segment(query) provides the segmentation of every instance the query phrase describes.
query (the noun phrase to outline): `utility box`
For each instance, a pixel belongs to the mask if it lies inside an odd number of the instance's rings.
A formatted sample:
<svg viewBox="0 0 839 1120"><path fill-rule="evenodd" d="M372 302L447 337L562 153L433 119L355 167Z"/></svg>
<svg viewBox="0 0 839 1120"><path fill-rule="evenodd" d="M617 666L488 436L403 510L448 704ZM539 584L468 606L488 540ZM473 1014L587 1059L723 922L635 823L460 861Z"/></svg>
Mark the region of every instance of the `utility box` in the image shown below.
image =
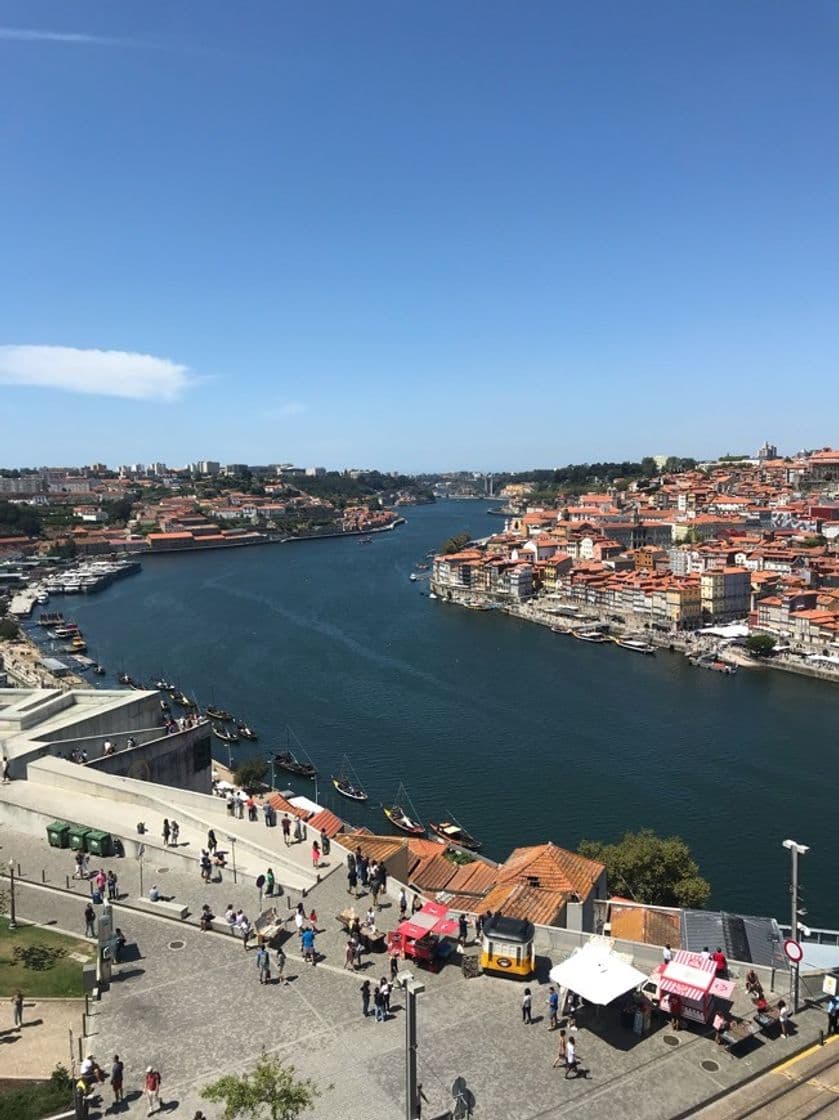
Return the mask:
<svg viewBox="0 0 839 1120"><path fill-rule="evenodd" d="M56 821L47 826L47 833L49 846L59 848L68 848L70 843L69 835L71 830L70 824L62 821Z"/></svg>
<svg viewBox="0 0 839 1120"><path fill-rule="evenodd" d="M86 840L89 830L87 826L73 825L70 829L69 834L70 848L79 851L86 851Z"/></svg>
<svg viewBox="0 0 839 1120"><path fill-rule="evenodd" d="M104 857L113 855L113 840L110 833L98 830L88 830L86 838L86 850L92 854Z"/></svg>

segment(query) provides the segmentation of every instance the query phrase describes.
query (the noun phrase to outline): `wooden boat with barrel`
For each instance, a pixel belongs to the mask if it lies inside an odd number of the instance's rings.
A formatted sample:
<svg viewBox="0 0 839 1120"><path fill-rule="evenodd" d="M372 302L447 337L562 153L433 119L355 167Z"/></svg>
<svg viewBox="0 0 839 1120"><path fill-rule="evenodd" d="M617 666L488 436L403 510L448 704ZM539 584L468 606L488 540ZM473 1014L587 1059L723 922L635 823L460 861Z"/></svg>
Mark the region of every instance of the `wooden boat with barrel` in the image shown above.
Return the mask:
<svg viewBox="0 0 839 1120"><path fill-rule="evenodd" d="M426 832L425 826L418 820L416 812L411 804L404 786L400 784L394 803L388 806L383 806L384 815L394 827L408 834L418 836L424 836ZM414 816L409 815L403 805L407 802Z"/></svg>
<svg viewBox="0 0 839 1120"><path fill-rule="evenodd" d="M359 802L368 801L368 796L352 767L347 756L343 756L338 774L332 774L332 783L337 792L348 799Z"/></svg>
<svg viewBox="0 0 839 1120"><path fill-rule="evenodd" d="M235 731L224 728L214 723L212 730L215 737L226 743L231 744L239 742L239 736Z"/></svg>
<svg viewBox="0 0 839 1120"><path fill-rule="evenodd" d="M457 823L452 821L443 821L441 822L429 822L428 827L435 836L446 844L472 851L480 851L482 844Z"/></svg>
<svg viewBox="0 0 839 1120"><path fill-rule="evenodd" d="M309 779L313 779L317 777L317 771L314 765L310 763L300 761L289 749L284 751L276 752L273 757L274 764L281 769L298 776Z"/></svg>

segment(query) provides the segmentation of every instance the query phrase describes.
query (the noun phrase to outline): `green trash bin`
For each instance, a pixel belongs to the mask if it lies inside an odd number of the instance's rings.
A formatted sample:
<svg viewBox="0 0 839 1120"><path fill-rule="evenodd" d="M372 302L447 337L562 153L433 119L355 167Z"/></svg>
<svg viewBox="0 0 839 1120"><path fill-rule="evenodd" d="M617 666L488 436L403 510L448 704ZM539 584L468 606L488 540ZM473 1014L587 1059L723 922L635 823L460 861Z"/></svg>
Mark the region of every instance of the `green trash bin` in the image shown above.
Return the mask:
<svg viewBox="0 0 839 1120"><path fill-rule="evenodd" d="M88 830L85 841L86 849L89 853L104 857L113 855L113 841L110 833L98 830Z"/></svg>
<svg viewBox="0 0 839 1120"><path fill-rule="evenodd" d="M69 823L61 821L56 821L47 826L47 833L49 845L58 848L68 848L70 843L69 836L71 827Z"/></svg>
<svg viewBox="0 0 839 1120"><path fill-rule="evenodd" d="M86 851L86 839L90 830L87 826L73 825L70 829L69 834L70 848L79 851Z"/></svg>

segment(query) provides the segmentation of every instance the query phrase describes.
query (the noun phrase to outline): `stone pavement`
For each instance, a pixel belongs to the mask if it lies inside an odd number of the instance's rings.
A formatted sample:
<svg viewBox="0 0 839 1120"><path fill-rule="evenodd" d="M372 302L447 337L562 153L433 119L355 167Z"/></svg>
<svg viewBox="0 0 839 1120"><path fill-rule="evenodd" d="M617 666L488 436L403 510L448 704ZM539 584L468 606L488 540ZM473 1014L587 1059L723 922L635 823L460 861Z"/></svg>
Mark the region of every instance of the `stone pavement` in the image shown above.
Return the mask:
<svg viewBox="0 0 839 1120"><path fill-rule="evenodd" d="M784 1063L745 1086L697 1113L696 1120L758 1120L794 1120L818 1116L820 1120L838 1120L839 1111L839 1036L831 1036L824 1046L817 1045Z"/></svg>
<svg viewBox="0 0 839 1120"><path fill-rule="evenodd" d="M259 986L254 953L226 934L201 933L193 924L117 907L115 921L137 947L137 956L119 967L110 989L94 1009L90 1045L102 1062L118 1051L126 1062L128 1089L139 1087L146 1064L160 1064L164 1077L164 1099L178 1104L172 1111L190 1120L198 1107L211 1120L218 1120L222 1109L199 1100L200 1087L224 1072L248 1068L263 1048L294 1064L301 1075L312 1077L324 1092L309 1115L312 1120L400 1120L404 1115L404 1020L398 995L393 1002L394 1016L385 1024L361 1018L359 987L363 976L343 969L344 938L334 916L349 900L340 871L318 884L305 897L305 908L318 910L320 965L302 965L291 923L287 942L289 986ZM621 1028L610 1011L585 1010L578 1039L579 1056L590 1076L566 1082L562 1071L552 1068L557 1038L546 1029L547 960L540 960L540 979L533 983L535 1024L525 1028L518 1013L522 987L508 980L483 977L466 981L454 963L435 975L411 969L427 985L418 1005L420 1078L429 1101L426 1117L445 1115L454 1078L464 1076L476 1099L475 1116L503 1120L538 1120L546 1116L591 1120L659 1120L692 1115L710 1099L733 1088L815 1039L826 1018L820 1010L797 1016L798 1036L785 1043L757 1038L751 1049L736 1058L690 1030L675 1035L662 1025L642 1039ZM252 882L204 886L197 874L157 868L160 882L195 914L206 899L219 914L229 901L255 917L259 900ZM20 916L80 932L88 884L76 882L77 894L24 884L17 886ZM63 883L69 855L31 837L3 830L0 863L18 858L25 873ZM125 886L134 894L139 870L134 859L111 860ZM376 954L365 961L364 976L374 981L387 970L387 957ZM389 899L378 924L386 930L396 924L395 908ZM129 1117L141 1117L141 1103L134 1099L125 1111ZM369 900L360 898L356 906L362 914ZM290 915L288 897L279 900Z"/></svg>

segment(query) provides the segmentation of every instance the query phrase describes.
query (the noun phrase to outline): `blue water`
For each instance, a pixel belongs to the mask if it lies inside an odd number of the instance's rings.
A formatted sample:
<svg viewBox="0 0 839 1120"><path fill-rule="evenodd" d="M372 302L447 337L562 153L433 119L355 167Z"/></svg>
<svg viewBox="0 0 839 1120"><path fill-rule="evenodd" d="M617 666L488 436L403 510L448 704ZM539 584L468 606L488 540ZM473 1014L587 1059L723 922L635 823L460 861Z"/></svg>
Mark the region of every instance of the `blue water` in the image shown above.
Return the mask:
<svg viewBox="0 0 839 1120"><path fill-rule="evenodd" d="M422 596L425 584L408 582L414 564L456 531L485 535L502 527L484 503L447 503L407 510L408 523L362 547L354 538L146 559L143 572L87 599L55 599L51 606L80 621L93 655L114 673L121 669L146 682L164 673L205 704L213 701L244 717L262 737L237 749L242 756L283 745L288 724L323 774L319 798L356 823L387 832L379 804L391 801L401 780L424 821L453 814L483 842L488 855L502 858L515 846L549 839L574 848L582 837L610 839L643 825L685 837L713 887L713 905L742 912L788 914L788 855L780 843L788 835L813 847L801 864L810 925L839 926L839 899L817 888L832 881L839 694L830 684L773 672L742 672L730 678L692 668L681 656L665 653L649 659L611 646L589 646L497 612L469 612ZM347 753L371 797L364 807L335 796L327 777ZM297 781L295 791L312 795L312 783Z"/></svg>

